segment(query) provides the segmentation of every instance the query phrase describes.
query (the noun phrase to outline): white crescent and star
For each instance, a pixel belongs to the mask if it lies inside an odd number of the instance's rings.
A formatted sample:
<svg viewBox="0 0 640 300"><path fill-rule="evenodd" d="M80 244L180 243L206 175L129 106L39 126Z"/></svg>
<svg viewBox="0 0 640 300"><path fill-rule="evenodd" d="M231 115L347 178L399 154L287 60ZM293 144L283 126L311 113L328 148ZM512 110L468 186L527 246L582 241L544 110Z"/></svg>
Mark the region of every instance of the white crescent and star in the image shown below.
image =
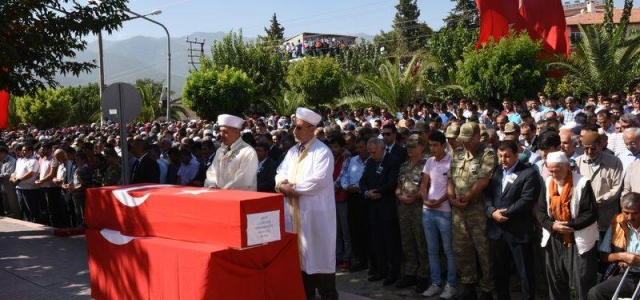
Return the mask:
<svg viewBox="0 0 640 300"><path fill-rule="evenodd" d="M121 189L117 189L112 191L113 196L121 203L126 206L131 207L135 207L140 205L146 201L150 195L150 193L145 194L141 197L135 197L131 196L128 192L136 190L152 188L163 187L170 187L174 185L160 184L155 185L148 185L138 186Z"/></svg>
<svg viewBox="0 0 640 300"><path fill-rule="evenodd" d="M136 238L128 236L123 235L118 231L116 231L108 229L101 229L100 233L106 240L113 244L118 245L124 245Z"/></svg>

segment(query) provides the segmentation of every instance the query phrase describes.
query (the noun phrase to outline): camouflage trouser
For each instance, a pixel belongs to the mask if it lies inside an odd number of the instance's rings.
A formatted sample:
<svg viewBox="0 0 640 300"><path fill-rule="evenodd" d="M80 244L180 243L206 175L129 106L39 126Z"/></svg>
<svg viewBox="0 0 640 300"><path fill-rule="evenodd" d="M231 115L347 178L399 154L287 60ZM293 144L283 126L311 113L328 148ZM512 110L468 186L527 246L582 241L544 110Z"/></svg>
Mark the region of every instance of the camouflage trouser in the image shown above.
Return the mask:
<svg viewBox="0 0 640 300"><path fill-rule="evenodd" d="M455 262L461 279L461 283L466 284L475 284L478 280L476 255L477 254L483 276L479 283L479 287L484 291L493 291L494 287L493 270L493 262L490 250L490 243L485 234L487 218L484 212L484 208L481 202L474 201L469 203L465 209L459 209L452 206L452 221L453 241L452 241L455 258Z"/></svg>
<svg viewBox="0 0 640 300"><path fill-rule="evenodd" d="M417 201L409 205L399 204L398 211L400 230L402 248L404 259L404 275L413 276L417 275L423 278L429 278L429 270L427 248L422 221L422 205L421 201Z"/></svg>

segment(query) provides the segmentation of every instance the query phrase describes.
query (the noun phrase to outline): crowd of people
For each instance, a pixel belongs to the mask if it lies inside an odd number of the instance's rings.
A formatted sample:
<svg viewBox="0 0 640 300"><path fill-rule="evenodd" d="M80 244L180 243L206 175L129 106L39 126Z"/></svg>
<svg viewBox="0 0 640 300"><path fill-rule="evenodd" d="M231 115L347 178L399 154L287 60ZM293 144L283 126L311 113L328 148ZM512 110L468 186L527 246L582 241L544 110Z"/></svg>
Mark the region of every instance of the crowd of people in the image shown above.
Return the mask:
<svg viewBox="0 0 640 300"><path fill-rule="evenodd" d="M328 55L332 57L338 55L343 56L345 51L346 51L352 47L356 47L357 45L345 42L343 39L337 39L334 37L330 38L326 37L318 37L314 38L309 38L285 43L279 48L280 53L288 54L288 57L292 59L300 58L308 56L323 56Z"/></svg>
<svg viewBox="0 0 640 300"><path fill-rule="evenodd" d="M502 108L469 101L434 103L417 102L399 107L395 116L382 108L323 110L320 114L303 108L289 116L251 114L242 118L222 114L215 122L204 120L127 125L130 183L161 183L277 193L285 195L286 228L303 236L305 251L301 250L303 277L308 297L315 297L316 288L324 298L335 299L335 268L353 272L368 269L368 280L400 288L415 287L415 292L447 299L510 299L510 275L517 277L522 299L534 299L536 295L562 300L569 299L572 292L576 299L610 299L621 280L620 296L631 296L640 277L640 247L640 181L631 179L640 173L640 92L578 97L540 97L516 102L503 98ZM86 188L122 184L121 152L118 124L108 124L41 130L26 127L5 133L0 147L2 200L4 215L58 227L82 227Z"/></svg>

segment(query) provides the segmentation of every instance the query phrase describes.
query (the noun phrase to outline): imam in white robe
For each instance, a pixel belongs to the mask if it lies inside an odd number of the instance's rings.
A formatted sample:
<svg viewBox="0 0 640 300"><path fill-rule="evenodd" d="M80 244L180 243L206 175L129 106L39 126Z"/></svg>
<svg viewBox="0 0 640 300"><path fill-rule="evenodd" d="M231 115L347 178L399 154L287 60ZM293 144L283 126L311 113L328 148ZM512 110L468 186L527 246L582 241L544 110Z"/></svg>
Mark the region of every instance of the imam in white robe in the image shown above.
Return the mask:
<svg viewBox="0 0 640 300"><path fill-rule="evenodd" d="M231 145L229 151L227 146L223 145L217 150L214 159L211 164L206 173L205 187L235 190L240 190L257 191L257 173L259 161L255 150L249 145L241 139L239 139Z"/></svg>
<svg viewBox="0 0 640 300"><path fill-rule="evenodd" d="M276 182L277 188L285 180L296 185L294 189L299 195L299 228L298 232L299 240L299 250L301 262L301 269L308 274L330 274L335 273L336 254L336 219L335 196L332 176L334 167L334 159L331 151L323 142L313 139L307 143L306 156L297 165L301 154L299 145L292 147L287 153L283 161L277 169ZM295 211L292 199L285 198L285 231L294 233Z"/></svg>

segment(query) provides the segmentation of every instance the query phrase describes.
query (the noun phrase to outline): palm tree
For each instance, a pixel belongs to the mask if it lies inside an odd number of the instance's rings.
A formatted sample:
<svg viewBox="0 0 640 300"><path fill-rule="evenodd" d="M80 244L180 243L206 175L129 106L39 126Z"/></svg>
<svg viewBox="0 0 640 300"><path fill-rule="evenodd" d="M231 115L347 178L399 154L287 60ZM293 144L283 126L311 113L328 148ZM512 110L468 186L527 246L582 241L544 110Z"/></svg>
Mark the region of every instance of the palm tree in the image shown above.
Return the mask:
<svg viewBox="0 0 640 300"><path fill-rule="evenodd" d="M159 103L162 90L162 82L148 82L142 79L142 83L136 82L136 88L142 99L142 109L137 121L146 123L155 121L162 118L166 117L166 107L161 107ZM185 108L180 105L180 99L172 99L170 102L170 116L172 120L177 120L182 119L180 115L187 116L188 112Z"/></svg>
<svg viewBox="0 0 640 300"><path fill-rule="evenodd" d="M399 61L394 63L386 61L379 66L378 71L372 75L362 75L358 77L358 83L363 87L363 92L355 95L349 95L344 97L338 102L338 106L344 105L355 106L377 106L382 108L386 108L391 115L395 115L400 104L407 104L413 100L422 85L424 67L417 67L419 60L419 56L414 56L408 64L402 66Z"/></svg>
<svg viewBox="0 0 640 300"><path fill-rule="evenodd" d="M605 23L586 27L580 26L582 38L571 57L550 63L550 68L565 72L570 82L576 85L579 90L585 90L594 93L600 92L610 94L632 85L640 80L640 34L627 35L627 25L629 17L623 15L632 12L625 2L625 9L619 25L614 24L611 17L606 18Z"/></svg>
<svg viewBox="0 0 640 300"><path fill-rule="evenodd" d="M270 109L276 113L281 116L288 116L296 112L296 107L303 106L304 102L304 98L299 94L292 91L286 90L282 95L278 95L274 97L268 98L265 102Z"/></svg>

